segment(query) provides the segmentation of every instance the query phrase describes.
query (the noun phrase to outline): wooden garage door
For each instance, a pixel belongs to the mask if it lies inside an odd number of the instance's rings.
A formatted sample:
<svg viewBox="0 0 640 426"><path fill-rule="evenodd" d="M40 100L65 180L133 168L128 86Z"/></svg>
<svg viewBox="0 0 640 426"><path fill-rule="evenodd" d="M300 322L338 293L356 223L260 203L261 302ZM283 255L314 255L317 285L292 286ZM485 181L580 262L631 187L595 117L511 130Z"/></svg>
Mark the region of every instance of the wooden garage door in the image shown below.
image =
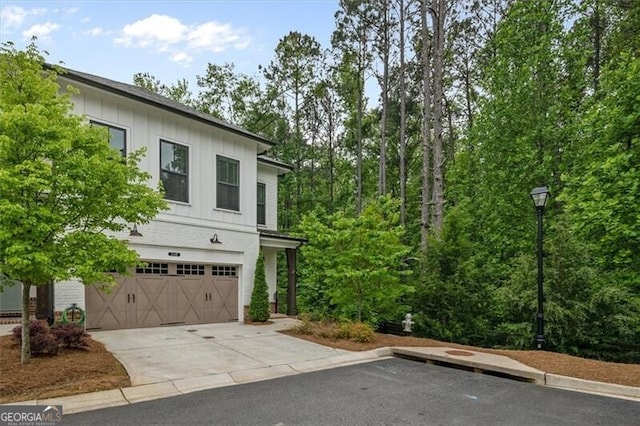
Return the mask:
<svg viewBox="0 0 640 426"><path fill-rule="evenodd" d="M95 286L87 286L85 295L87 329L113 329L147 327L175 324L193 324L234 321L238 319L238 285L237 270L235 266L188 264L149 263L145 268L138 268L133 275L118 279L118 284L108 295Z"/></svg>

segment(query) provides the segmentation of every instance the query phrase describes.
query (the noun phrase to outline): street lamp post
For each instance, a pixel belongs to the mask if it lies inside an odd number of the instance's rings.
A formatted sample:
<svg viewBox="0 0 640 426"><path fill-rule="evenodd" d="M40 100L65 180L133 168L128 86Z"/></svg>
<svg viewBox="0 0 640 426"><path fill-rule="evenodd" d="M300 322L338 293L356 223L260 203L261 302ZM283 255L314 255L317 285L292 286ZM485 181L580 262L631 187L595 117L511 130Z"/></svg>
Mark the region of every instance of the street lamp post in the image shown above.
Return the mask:
<svg viewBox="0 0 640 426"><path fill-rule="evenodd" d="M544 330L543 292L543 214L545 206L550 194L547 187L538 187L533 189L530 195L534 203L537 213L538 236L537 245L538 279L538 300L537 323L537 330L535 338L535 344L538 349L542 349L545 343Z"/></svg>

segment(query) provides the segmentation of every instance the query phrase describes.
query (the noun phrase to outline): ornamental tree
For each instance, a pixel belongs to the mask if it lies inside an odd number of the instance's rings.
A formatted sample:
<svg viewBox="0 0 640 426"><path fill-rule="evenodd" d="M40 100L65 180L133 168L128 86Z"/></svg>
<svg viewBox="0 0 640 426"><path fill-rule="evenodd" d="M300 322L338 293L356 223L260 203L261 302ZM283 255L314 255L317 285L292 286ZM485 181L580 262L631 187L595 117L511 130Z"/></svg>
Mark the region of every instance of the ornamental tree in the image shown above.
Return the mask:
<svg viewBox="0 0 640 426"><path fill-rule="evenodd" d="M27 363L30 357L29 328L29 296L31 287L74 278L87 285L97 283L114 284L114 278L108 271L124 272L138 262L138 254L125 241L116 239L114 234L132 224L147 223L165 206L161 192L148 186L150 175L140 170L137 165L143 154L142 150L130 153L124 160L118 151L110 147L107 129L91 126L84 117L73 114L70 94L77 92L70 86L66 94L61 94L57 80L63 70L59 67L46 65L42 54L33 43L20 52L10 43L3 43L0 49L0 276L4 285L22 285L22 364Z"/></svg>
<svg viewBox="0 0 640 426"><path fill-rule="evenodd" d="M254 278L254 282L249 309L249 319L253 322L263 322L269 320L269 301L268 286L266 281L265 268L265 264L263 254L259 253L256 264L256 268Z"/></svg>
<svg viewBox="0 0 640 426"><path fill-rule="evenodd" d="M396 318L405 312L403 302L413 289L404 279L409 273L406 263L411 249L403 243L404 231L399 222L399 203L385 196L367 205L359 217L348 217L342 211L322 220L313 215L305 216L298 227L300 233L310 239L302 248L302 261L299 300L302 309L317 314L343 319L372 323Z"/></svg>

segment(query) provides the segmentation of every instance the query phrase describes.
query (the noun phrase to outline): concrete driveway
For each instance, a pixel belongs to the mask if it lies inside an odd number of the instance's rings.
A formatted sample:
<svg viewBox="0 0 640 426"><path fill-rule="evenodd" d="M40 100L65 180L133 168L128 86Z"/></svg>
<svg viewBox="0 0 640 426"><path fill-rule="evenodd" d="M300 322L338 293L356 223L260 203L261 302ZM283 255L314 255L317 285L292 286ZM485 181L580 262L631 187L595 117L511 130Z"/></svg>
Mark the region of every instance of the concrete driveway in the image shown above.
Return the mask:
<svg viewBox="0 0 640 426"><path fill-rule="evenodd" d="M331 348L288 336L276 331L292 327L296 320L287 318L274 319L271 325L248 325L237 323L211 324L90 332L93 338L103 343L123 365L129 374L133 387L152 384L171 383L171 388L181 393L195 390L268 379L379 358L379 353L357 353Z"/></svg>

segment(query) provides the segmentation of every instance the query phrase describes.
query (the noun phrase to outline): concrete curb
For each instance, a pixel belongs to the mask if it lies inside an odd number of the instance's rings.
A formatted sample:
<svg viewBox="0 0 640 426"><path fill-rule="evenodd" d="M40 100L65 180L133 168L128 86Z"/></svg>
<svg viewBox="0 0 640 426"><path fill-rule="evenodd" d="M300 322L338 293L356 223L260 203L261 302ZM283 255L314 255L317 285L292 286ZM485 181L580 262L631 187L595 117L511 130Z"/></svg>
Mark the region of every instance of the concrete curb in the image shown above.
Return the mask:
<svg viewBox="0 0 640 426"><path fill-rule="evenodd" d="M433 347L419 348L408 348L392 347L391 351L393 355L443 365L465 366L468 370L481 373L498 373L514 379L521 379L547 387L596 394L598 395L631 400L640 402L640 387L626 386L582 379L542 372L513 360L505 356L488 354L465 350L465 352L471 352L480 359L470 359L463 356L450 355L446 353L450 348L437 348ZM502 364L505 358L508 360L506 365Z"/></svg>
<svg viewBox="0 0 640 426"><path fill-rule="evenodd" d="M582 392L633 400L640 402L640 387L625 386L621 385L593 381L554 374L546 373L545 378L545 386L550 387L571 390Z"/></svg>
<svg viewBox="0 0 640 426"><path fill-rule="evenodd" d="M396 356L443 365L461 366L470 371L498 375L526 381L553 388L591 393L609 397L621 398L640 402L640 388L592 381L547 373L534 369L505 356L495 355L472 351L474 356L473 361L469 357L452 355L445 351L456 351L452 348L420 347L413 348L401 347L386 347L362 352L354 352L326 358L294 363L276 365L268 367L171 381L167 381L64 397L10 403L1 405L63 405L65 414L69 414L118 406L186 394L197 391L273 379L287 376L386 359Z"/></svg>
<svg viewBox="0 0 640 426"><path fill-rule="evenodd" d="M464 367L469 371L492 374L491 373L513 379L526 381L541 385L545 385L545 374L544 372L525 365L505 356L489 354L481 352L470 351L444 347L418 347L414 348L402 347L395 347L391 349L395 356L411 359L418 359L426 362L440 365ZM464 353L470 355L456 355L456 353Z"/></svg>

